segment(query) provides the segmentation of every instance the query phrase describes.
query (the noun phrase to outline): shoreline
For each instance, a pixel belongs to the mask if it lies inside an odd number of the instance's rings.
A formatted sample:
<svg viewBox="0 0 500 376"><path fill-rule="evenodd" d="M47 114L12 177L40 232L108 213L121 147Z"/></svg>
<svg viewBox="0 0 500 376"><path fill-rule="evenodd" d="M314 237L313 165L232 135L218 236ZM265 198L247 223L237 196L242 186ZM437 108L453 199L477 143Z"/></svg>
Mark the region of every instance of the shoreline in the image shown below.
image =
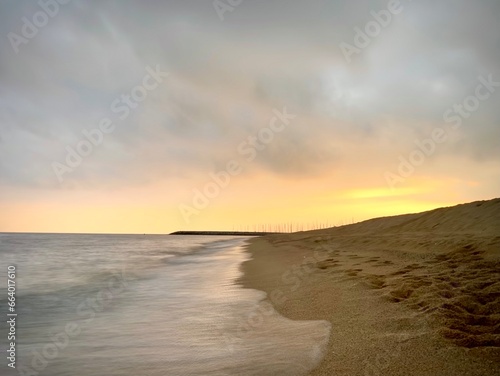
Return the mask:
<svg viewBox="0 0 500 376"><path fill-rule="evenodd" d="M245 287L267 292L266 302L270 302L279 314L293 320L325 320L331 324L330 339L321 364L309 374L314 375L474 375L483 376L500 374L499 291L500 284L499 253L500 237L496 235L499 216L500 199L495 199L480 205L474 203L408 216L387 217L332 229L290 234L271 235L248 240L247 251L252 257L241 265L243 273L238 282ZM469 228L468 232L459 231L464 227Z"/></svg>

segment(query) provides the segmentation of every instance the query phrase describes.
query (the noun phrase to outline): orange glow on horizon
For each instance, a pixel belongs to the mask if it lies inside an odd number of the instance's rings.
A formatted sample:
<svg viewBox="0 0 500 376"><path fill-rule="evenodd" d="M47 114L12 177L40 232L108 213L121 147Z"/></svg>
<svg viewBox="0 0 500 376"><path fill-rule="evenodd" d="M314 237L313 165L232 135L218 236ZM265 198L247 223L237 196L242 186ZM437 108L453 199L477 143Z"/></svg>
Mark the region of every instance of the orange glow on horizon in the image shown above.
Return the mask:
<svg viewBox="0 0 500 376"><path fill-rule="evenodd" d="M277 227L292 223L295 229L313 229L319 227L343 225L376 217L419 212L458 203L440 198L416 199L414 195L419 189L410 188L397 195L390 196L385 189L356 190L332 192L327 195L314 192L310 194L291 193L287 198L280 197L280 189L276 188L266 196L246 198L236 192L213 201L208 207L192 217L188 223L184 222L177 206L161 199L161 192L144 194L148 199L136 203L130 202L126 204L120 196L115 194L114 200L107 200L105 195L98 195L80 203L77 198L80 194L74 193L75 200L71 203L54 201L25 204L1 204L0 230L6 232L53 232L76 233L152 233L164 234L180 230L255 230L264 226Z"/></svg>

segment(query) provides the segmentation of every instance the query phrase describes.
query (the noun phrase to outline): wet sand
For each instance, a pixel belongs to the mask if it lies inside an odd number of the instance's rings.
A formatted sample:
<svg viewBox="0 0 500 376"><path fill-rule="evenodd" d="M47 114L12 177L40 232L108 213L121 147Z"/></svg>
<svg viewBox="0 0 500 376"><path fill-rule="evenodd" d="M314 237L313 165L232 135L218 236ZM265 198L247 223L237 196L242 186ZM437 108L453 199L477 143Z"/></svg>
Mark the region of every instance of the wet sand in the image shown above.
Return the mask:
<svg viewBox="0 0 500 376"><path fill-rule="evenodd" d="M281 315L294 320L325 320L331 323L330 339L321 364L310 375L500 375L500 198L434 210L429 212L374 219L356 224L329 229L290 234L270 235L252 240L248 249L253 259L243 263L243 286L266 291L268 300Z"/></svg>

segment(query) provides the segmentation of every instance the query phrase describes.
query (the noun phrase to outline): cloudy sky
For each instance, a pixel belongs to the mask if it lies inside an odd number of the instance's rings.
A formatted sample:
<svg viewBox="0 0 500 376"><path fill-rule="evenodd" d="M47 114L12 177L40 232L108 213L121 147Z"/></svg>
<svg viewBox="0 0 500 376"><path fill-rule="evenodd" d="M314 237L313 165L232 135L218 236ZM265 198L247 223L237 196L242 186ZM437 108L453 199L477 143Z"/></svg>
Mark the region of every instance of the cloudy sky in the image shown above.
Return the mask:
<svg viewBox="0 0 500 376"><path fill-rule="evenodd" d="M0 231L99 232L165 233L180 229L246 229L258 224L295 223L336 225L378 216L427 210L432 208L500 196L500 2L496 0L387 1L197 0L155 0L50 1L0 0Z"/></svg>

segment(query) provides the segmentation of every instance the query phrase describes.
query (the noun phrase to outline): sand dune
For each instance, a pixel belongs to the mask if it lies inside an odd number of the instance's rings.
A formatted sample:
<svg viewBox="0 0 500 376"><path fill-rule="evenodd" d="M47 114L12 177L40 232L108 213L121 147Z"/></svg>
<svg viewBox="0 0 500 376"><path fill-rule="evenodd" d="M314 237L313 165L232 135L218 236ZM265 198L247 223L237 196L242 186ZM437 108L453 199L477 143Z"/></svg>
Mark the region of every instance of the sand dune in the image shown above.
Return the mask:
<svg viewBox="0 0 500 376"><path fill-rule="evenodd" d="M500 198L415 214L373 219L356 224L329 229L283 235L272 235L254 240L250 248L253 259L244 264L243 285L268 292L271 301L280 313L293 319L328 319L333 327L329 350L321 366L313 374L326 374L354 375L359 374L428 375L481 375L500 374ZM278 302L271 298L272 292L279 288L286 298ZM386 362L376 362L382 356Z"/></svg>

